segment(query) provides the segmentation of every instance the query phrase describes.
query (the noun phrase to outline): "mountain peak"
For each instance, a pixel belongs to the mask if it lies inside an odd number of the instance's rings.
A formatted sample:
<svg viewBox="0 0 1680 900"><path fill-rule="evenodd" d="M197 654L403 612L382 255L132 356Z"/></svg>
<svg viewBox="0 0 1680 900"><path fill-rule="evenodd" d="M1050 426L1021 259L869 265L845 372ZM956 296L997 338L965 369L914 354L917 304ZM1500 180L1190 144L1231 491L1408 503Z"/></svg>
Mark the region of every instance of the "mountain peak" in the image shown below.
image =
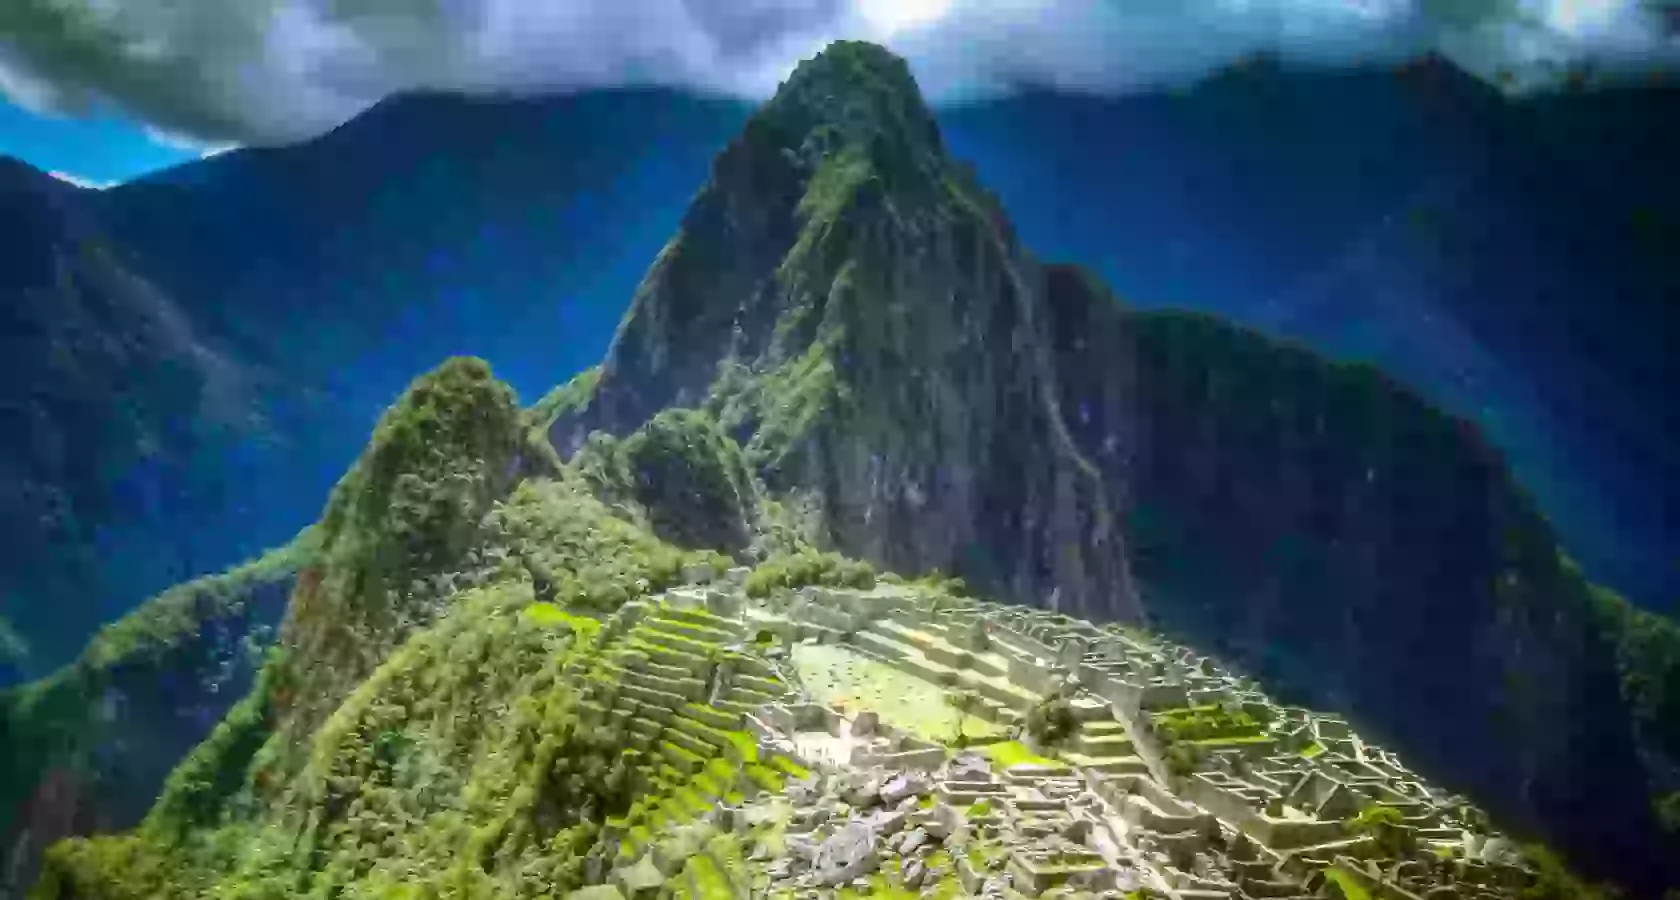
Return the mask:
<svg viewBox="0 0 1680 900"><path fill-rule="evenodd" d="M801 62L757 116L761 126L767 126L787 144L826 155L848 148L868 151L880 168L892 170L904 164L930 161L944 155L937 125L906 62L881 46L862 41L836 41L812 58Z"/></svg>

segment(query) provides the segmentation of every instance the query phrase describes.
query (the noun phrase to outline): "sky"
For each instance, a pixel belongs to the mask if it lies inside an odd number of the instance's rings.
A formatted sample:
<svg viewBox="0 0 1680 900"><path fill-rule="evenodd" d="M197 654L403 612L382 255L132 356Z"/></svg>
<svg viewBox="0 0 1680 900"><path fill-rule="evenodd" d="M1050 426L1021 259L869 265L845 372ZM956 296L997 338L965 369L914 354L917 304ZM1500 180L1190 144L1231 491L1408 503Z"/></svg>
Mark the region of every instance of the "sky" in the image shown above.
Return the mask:
<svg viewBox="0 0 1680 900"><path fill-rule="evenodd" d="M1680 68L1680 0L5 0L0 24L0 151L73 181L98 187L235 145L284 143L318 135L391 93L420 89L536 94L649 83L749 98L766 97L797 62L842 36L880 41L906 57L933 102L953 105L1030 86L1104 94L1139 91L1196 78L1247 55L1264 51L1303 65L1378 62L1435 50L1508 91L1547 90L1584 63L1603 77L1635 77Z"/></svg>

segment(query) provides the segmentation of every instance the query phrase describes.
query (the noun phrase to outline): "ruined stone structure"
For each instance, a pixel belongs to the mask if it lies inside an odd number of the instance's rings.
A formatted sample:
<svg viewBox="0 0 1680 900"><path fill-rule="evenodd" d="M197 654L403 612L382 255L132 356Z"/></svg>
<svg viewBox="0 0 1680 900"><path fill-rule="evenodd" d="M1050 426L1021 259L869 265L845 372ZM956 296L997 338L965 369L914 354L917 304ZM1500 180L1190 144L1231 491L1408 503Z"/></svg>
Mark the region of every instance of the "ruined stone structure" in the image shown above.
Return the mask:
<svg viewBox="0 0 1680 900"><path fill-rule="evenodd" d="M611 880L625 895L649 894L695 865L714 890L804 900L882 892L919 892L926 897L1153 896L1183 900L1308 897L1472 899L1508 897L1534 879L1531 868L1470 804L1423 782L1393 754L1363 741L1339 718L1274 703L1250 683L1186 648L1144 634L1100 627L1051 612L955 598L891 584L868 591L813 587L765 604L746 600L734 583L671 592L657 602L628 605L604 630L618 667L590 705L595 720L627 729L633 753L658 753L684 773L695 774L720 757L741 772L738 793L723 789L701 820L641 834L627 821ZM951 745L874 709L829 706L811 699L826 686L800 682L801 655L825 647L893 667L895 691L963 697L967 713L993 726ZM1051 697L1067 703L1078 727L1051 747L1038 742L1026 722ZM720 832L743 838L753 850L740 860L710 850ZM756 768L790 779L781 793Z"/></svg>

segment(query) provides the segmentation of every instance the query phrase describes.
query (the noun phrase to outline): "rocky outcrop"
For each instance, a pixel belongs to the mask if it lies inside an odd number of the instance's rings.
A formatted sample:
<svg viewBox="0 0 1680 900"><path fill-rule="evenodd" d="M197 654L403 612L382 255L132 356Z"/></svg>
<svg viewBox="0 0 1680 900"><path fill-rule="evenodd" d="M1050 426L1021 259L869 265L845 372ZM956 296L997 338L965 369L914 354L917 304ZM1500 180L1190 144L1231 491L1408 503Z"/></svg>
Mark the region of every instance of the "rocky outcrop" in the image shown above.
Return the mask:
<svg viewBox="0 0 1680 900"><path fill-rule="evenodd" d="M548 436L563 457L575 453L596 429L627 436L665 407L705 407L733 433L770 489L812 508L823 540L888 569L954 571L984 591L1100 620L1151 620L1320 705L1346 710L1433 776L1467 791L1507 820L1555 839L1598 870L1630 877L1626 848L1656 861L1655 830L1610 647L1579 577L1564 568L1552 533L1473 426L1440 413L1369 367L1340 365L1202 316L1132 313L1079 270L1038 264L1017 243L1001 208L946 154L902 62L873 46L841 43L801 67L717 160L710 180L640 287L592 388L554 418Z"/></svg>

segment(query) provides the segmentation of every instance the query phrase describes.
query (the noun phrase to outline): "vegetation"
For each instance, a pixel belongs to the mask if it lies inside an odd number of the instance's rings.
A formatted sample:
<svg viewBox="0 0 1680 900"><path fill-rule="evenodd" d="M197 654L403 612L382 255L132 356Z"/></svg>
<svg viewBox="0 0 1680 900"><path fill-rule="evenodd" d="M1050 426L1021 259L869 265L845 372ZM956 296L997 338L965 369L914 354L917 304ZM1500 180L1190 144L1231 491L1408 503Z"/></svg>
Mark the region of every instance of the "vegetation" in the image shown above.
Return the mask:
<svg viewBox="0 0 1680 900"><path fill-rule="evenodd" d="M1243 709L1229 710L1221 706L1203 706L1156 712L1151 718L1156 734L1169 743L1247 736L1253 735L1262 728L1262 723Z"/></svg>
<svg viewBox="0 0 1680 900"><path fill-rule="evenodd" d="M966 582L961 577L948 577L940 569L935 569L930 572L916 578L909 583L913 585L924 589L935 594L941 594L953 597L969 597Z"/></svg>
<svg viewBox="0 0 1680 900"><path fill-rule="evenodd" d="M1080 724L1075 716L1070 702L1064 697L1057 696L1045 699L1034 705L1028 714L1025 724L1028 733L1040 747L1054 747L1075 736Z"/></svg>
<svg viewBox="0 0 1680 900"><path fill-rule="evenodd" d="M321 561L301 578L285 623L286 639L298 649L287 662L297 668L299 703L289 711L305 727L326 714L409 630L436 617L457 587L449 576L483 539L480 529L484 517L511 486L520 469L521 428L512 390L493 378L487 364L475 358L453 358L414 381L381 418L365 451L333 490L320 521Z"/></svg>
<svg viewBox="0 0 1680 900"><path fill-rule="evenodd" d="M676 545L739 552L746 548L752 537L751 524L756 517L756 491L740 447L705 413L692 410L664 410L622 442L622 457L632 495L648 512L650 525L657 536Z"/></svg>
<svg viewBox="0 0 1680 900"><path fill-rule="evenodd" d="M581 372L569 380L553 388L523 414L527 426L545 431L562 415L575 414L587 408L599 381L601 367L595 366Z"/></svg>
<svg viewBox="0 0 1680 900"><path fill-rule="evenodd" d="M1586 583L1572 564L1565 560L1565 568L1590 591L1598 622L1614 644L1622 694L1642 745L1666 757L1669 769L1680 764L1680 624L1670 618L1635 607L1613 591ZM1651 804L1657 820L1669 835L1680 839L1680 784L1658 781Z"/></svg>
<svg viewBox="0 0 1680 900"><path fill-rule="evenodd" d="M1336 888L1339 893L1340 900L1371 900L1372 896L1368 888L1354 876L1338 868L1332 867L1324 870L1326 880Z"/></svg>
<svg viewBox="0 0 1680 900"><path fill-rule="evenodd" d="M660 541L644 530L613 515L607 506L579 486L563 481L536 479L521 483L485 520L486 547L467 556L469 566L478 566L476 579L529 578L538 599L580 611L609 612L632 599L656 593L683 582L685 569L702 569L714 578L728 568L730 560L710 551L683 552Z"/></svg>
<svg viewBox="0 0 1680 900"><path fill-rule="evenodd" d="M1166 746L1163 751L1163 763L1171 775L1178 777L1188 777L1196 771L1201 758L1197 748L1193 744L1175 743Z"/></svg>
<svg viewBox="0 0 1680 900"><path fill-rule="evenodd" d="M290 543L220 574L199 577L161 592L95 634L73 666L85 677L87 672L155 662L179 646L197 639L208 621L243 615L247 605L260 591L289 584L300 569L312 563L319 551L319 538L314 527L303 531Z"/></svg>
<svg viewBox="0 0 1680 900"><path fill-rule="evenodd" d="M54 847L36 897L187 897L388 896L399 884L428 895L536 897L581 886L581 855L593 841L601 819L630 809L630 769L616 732L579 725L576 681L568 665L589 666L594 645L576 631L557 633L534 616L512 614L530 603L529 588L516 583L470 591L459 599L461 612L417 632L387 659L310 738L303 768L286 773L274 740L251 750L260 701L250 698L170 780L170 789L143 829L133 835L70 840ZM253 698L275 694L267 680Z"/></svg>
<svg viewBox="0 0 1680 900"><path fill-rule="evenodd" d="M980 746L979 750L997 765L1003 768L1019 765L1032 765L1056 768L1066 768L1063 764L1034 752L1018 741L1000 741Z"/></svg>
<svg viewBox="0 0 1680 900"><path fill-rule="evenodd" d="M1517 893L1520 900L1615 900L1622 894L1610 885L1586 882L1569 870L1555 852L1543 845L1529 844L1522 847L1522 856L1534 867L1535 877L1534 882Z"/></svg>
<svg viewBox="0 0 1680 900"><path fill-rule="evenodd" d="M289 544L222 574L198 578L164 591L97 633L75 661L42 679L0 693L0 732L6 736L7 764L0 772L0 827L24 807L24 801L51 768L70 768L83 783L100 784L107 766L122 765L124 761L95 751L112 743L113 731L124 724L103 714L100 699L111 689L135 695L158 691L166 676L194 686L230 667L235 671L262 663L255 653L260 641L250 631L259 606L272 605L276 614L298 571L314 562L319 547L314 529L304 531ZM206 638L224 630L248 635L240 645L227 649ZM139 817L144 809L111 811Z"/></svg>
<svg viewBox="0 0 1680 900"><path fill-rule="evenodd" d="M1369 835L1375 842L1384 857L1394 859L1412 855L1416 850L1416 838L1414 830L1404 825L1401 810L1377 802L1366 806L1355 816L1344 823L1351 833Z"/></svg>
<svg viewBox="0 0 1680 900"><path fill-rule="evenodd" d="M779 590L791 590L810 585L867 589L875 586L875 572L867 562L850 560L833 553L822 553L811 550L803 550L796 553L776 556L760 564L749 574L744 587L749 597L763 598Z"/></svg>
<svg viewBox="0 0 1680 900"><path fill-rule="evenodd" d="M274 700L282 691L285 675L281 650L271 650L252 690L236 704L206 739L171 772L157 801L143 825L144 831L173 839L180 839L190 827L213 823L222 803L242 786L248 764L270 735Z"/></svg>
<svg viewBox="0 0 1680 900"><path fill-rule="evenodd" d="M1612 591L1594 586L1592 590L1596 609L1616 642L1617 662L1622 681L1622 690L1641 735L1672 759L1680 760L1680 624L1673 619L1637 608Z"/></svg>
<svg viewBox="0 0 1680 900"><path fill-rule="evenodd" d="M523 452L533 461L532 469L546 475L557 475L564 467L564 463L549 436L549 430L560 417L580 414L587 409L594 396L601 369L597 366L585 370L566 382L552 389L521 415L524 447Z"/></svg>

